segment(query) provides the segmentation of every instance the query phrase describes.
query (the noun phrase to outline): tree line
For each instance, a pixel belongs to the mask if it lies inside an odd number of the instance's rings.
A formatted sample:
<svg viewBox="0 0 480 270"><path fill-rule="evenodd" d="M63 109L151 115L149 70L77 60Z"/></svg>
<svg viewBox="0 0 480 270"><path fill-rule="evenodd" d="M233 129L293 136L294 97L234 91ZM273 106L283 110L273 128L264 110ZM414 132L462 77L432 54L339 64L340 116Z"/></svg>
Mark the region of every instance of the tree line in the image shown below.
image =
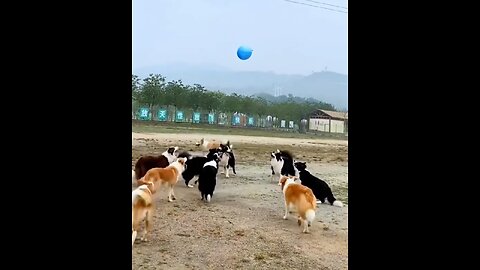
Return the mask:
<svg viewBox="0 0 480 270"><path fill-rule="evenodd" d="M263 97L239 95L238 93L226 94L219 91L212 91L199 84L189 85L184 84L181 80L173 80L167 82L165 77L160 74L151 74L147 77L142 79L138 76L132 73L132 104L134 108L141 106L147 107L152 111L161 107L173 106L175 110L180 109L190 109L194 111L198 111L218 113L243 113L247 115L262 118L268 115L282 119L294 120L297 124L303 118L308 119L309 114L317 109L331 110L335 110L334 106L328 103L317 101L312 101L312 99L303 99L289 95L283 102L272 102Z"/></svg>

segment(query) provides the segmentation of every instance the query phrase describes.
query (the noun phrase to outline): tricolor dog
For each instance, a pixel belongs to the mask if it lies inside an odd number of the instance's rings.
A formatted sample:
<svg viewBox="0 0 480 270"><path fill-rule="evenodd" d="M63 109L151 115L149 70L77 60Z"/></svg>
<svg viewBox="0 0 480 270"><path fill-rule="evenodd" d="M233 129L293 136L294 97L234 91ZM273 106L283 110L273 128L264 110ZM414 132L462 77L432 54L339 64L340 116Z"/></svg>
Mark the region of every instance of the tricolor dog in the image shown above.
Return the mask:
<svg viewBox="0 0 480 270"><path fill-rule="evenodd" d="M149 169L156 168L164 168L168 166L175 161L177 157L175 153L178 149L178 147L170 147L164 152L159 156L144 156L139 158L135 165L135 171L132 170L132 182L138 181L142 177L144 176Z"/></svg>

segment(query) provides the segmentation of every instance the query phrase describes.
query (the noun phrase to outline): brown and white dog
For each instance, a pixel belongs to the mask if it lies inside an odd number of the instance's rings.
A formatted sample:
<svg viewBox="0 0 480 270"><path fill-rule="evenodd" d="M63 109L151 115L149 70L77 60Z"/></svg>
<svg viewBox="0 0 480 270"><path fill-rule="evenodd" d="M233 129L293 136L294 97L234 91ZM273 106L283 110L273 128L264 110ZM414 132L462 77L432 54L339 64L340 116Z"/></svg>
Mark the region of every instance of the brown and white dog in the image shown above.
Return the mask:
<svg viewBox="0 0 480 270"><path fill-rule="evenodd" d="M303 223L304 227L303 229L303 233L307 233L309 232L308 228L312 223L315 217L316 199L311 189L298 183L295 183L296 176L294 177L281 176L278 185L282 187L282 190L284 194L285 210L285 214L283 219L287 219L288 215L290 211L294 211L298 214L297 221L299 226Z"/></svg>
<svg viewBox="0 0 480 270"><path fill-rule="evenodd" d="M132 170L132 181L133 183L137 181L146 174L147 171L152 168L164 168L176 160L177 156L176 157L176 152L178 149L177 145L170 147L159 156L146 156L140 157L137 161L135 165L135 170Z"/></svg>
<svg viewBox="0 0 480 270"><path fill-rule="evenodd" d="M195 144L197 147L201 147L201 150L205 152L207 152L211 149L216 149L224 145L228 146L228 148L232 149L233 147L234 146L230 144L230 140L225 143L220 142L215 140L209 141L208 141L203 138L200 141Z"/></svg>
<svg viewBox="0 0 480 270"><path fill-rule="evenodd" d="M150 182L154 184L157 190L163 185L167 185L168 189L169 187L168 194L168 201L171 202L174 200L176 200L173 189L179 178L182 173L184 172L187 159L186 157L181 157L183 158L179 158L168 166L164 168L153 168L147 171L147 173L142 178L137 181L138 185L142 185Z"/></svg>
<svg viewBox="0 0 480 270"><path fill-rule="evenodd" d="M138 187L132 191L132 246L134 244L140 224L145 219L145 225L144 234L141 240L143 241L147 241L147 234L152 228L153 217L154 211L154 204L153 195L155 192L155 187L152 182L145 184Z"/></svg>

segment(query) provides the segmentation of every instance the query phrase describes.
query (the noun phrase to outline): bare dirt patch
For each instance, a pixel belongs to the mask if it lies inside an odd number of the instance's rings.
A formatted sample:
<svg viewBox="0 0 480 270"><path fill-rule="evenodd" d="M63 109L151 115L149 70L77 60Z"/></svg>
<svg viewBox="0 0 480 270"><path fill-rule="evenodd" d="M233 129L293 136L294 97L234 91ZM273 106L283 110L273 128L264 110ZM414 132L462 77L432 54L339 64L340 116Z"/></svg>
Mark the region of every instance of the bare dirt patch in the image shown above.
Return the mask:
<svg viewBox="0 0 480 270"><path fill-rule="evenodd" d="M204 134L152 134L132 133L132 166L141 155L159 155L169 146L179 146L181 150L200 151L194 143L202 138L222 140L229 139L233 145L237 161L237 176L230 172L230 178L225 178L224 174L219 174L215 193L210 205L201 201L197 187L187 188L183 182L178 182L175 188L177 200L169 204L165 190L157 193L157 206L154 222L154 228L149 242L136 242L132 250L132 269L347 269L348 249L348 142L335 140L321 140L285 138L252 137L235 135L224 136ZM282 193L276 182L271 180L270 173L269 156L276 148L293 152L297 160L307 161L308 168L312 173L328 182L337 198L347 205L342 208L319 204L316 220L310 229L310 234L303 234L297 224L295 216L291 216L287 221L282 219L284 210Z"/></svg>

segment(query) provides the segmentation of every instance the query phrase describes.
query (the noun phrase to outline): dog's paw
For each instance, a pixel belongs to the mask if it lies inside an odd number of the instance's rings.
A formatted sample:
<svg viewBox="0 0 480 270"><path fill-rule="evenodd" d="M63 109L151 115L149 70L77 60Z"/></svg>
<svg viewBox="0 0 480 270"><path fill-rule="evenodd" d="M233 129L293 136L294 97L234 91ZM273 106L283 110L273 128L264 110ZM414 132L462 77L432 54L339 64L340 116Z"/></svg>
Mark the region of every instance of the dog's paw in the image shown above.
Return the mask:
<svg viewBox="0 0 480 270"><path fill-rule="evenodd" d="M187 187L191 188L195 187L193 185L189 184L188 183Z"/></svg>
<svg viewBox="0 0 480 270"><path fill-rule="evenodd" d="M283 215L283 219L286 220L287 218L286 214L284 217Z"/></svg>

